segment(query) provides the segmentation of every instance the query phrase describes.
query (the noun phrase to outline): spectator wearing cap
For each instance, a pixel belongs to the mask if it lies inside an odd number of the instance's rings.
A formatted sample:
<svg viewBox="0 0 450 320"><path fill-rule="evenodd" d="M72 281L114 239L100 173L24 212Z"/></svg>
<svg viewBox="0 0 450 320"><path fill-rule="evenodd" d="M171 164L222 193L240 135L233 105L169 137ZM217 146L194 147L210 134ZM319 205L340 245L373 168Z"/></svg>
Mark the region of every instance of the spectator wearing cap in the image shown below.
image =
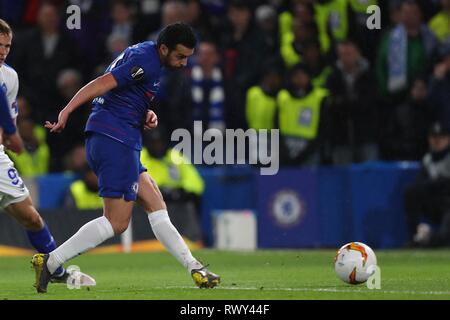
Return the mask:
<svg viewBox="0 0 450 320"><path fill-rule="evenodd" d="M435 246L449 244L450 236L449 228L450 216L450 132L449 123L437 122L431 126L428 134L429 150L423 158L420 171L414 183L406 189L404 196L404 203L405 207L407 224L409 229L409 244L416 246Z"/></svg>

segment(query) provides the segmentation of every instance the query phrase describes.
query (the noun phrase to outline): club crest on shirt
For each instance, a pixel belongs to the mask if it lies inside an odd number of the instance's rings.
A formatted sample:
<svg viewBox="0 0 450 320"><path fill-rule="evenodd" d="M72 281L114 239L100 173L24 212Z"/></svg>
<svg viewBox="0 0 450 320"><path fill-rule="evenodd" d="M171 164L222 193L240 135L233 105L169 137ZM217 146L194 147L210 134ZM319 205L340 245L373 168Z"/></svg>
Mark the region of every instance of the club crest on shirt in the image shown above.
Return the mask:
<svg viewBox="0 0 450 320"><path fill-rule="evenodd" d="M131 70L131 77L135 80L140 80L142 79L144 75L144 71L143 68L135 66Z"/></svg>

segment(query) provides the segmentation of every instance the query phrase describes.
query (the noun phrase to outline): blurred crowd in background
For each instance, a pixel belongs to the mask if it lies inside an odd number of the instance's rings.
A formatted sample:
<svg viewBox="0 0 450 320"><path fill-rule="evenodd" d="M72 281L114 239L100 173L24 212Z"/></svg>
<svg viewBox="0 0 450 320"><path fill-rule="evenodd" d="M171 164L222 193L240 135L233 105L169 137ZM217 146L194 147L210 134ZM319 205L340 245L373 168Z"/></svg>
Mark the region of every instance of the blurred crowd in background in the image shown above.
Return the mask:
<svg viewBox="0 0 450 320"><path fill-rule="evenodd" d="M185 21L194 28L199 42L186 70L164 74L159 94L152 107L158 115L162 136L167 138L174 129L181 128L192 130L194 120L203 120L203 130L232 128L281 129L281 165L293 166L355 163L374 160L403 160L420 161L429 149L430 127L438 120L442 128L439 135L449 136L450 110L450 0L411 1L407 0L294 0L290 1L194 0L178 1L138 0L73 0L69 1L1 0L0 16L12 26L14 34L11 52L6 62L18 71L20 85L18 101L20 110L18 126L27 148L27 153L12 158L23 177L33 177L51 172L76 171L84 167L83 132L90 105L80 108L73 114L65 131L60 134L48 134L43 127L45 120L56 121L59 112L83 85L103 73L107 66L127 47L137 42L155 40L159 30L166 25L178 21ZM68 30L66 8L73 3L81 8L81 29ZM369 29L366 23L369 16L365 11L370 4L381 7L381 29Z"/></svg>

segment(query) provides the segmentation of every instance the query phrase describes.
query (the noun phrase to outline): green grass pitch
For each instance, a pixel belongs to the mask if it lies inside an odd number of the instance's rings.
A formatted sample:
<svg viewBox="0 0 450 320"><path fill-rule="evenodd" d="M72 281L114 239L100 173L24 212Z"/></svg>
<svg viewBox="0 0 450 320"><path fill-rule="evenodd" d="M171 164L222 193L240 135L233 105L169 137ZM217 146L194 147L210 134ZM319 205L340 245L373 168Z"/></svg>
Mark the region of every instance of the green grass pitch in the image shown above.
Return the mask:
<svg viewBox="0 0 450 320"><path fill-rule="evenodd" d="M230 252L204 249L195 251L194 255L203 262L210 264L210 270L221 275L223 281L219 287L212 289L199 289L195 287L190 276L168 252L119 254L85 254L70 261L66 266L76 265L96 279L98 285L89 289L68 289L64 284L50 284L48 294L37 294L33 288L34 274L28 257L0 257L0 300L86 299L155 300L238 300L242 299L257 300L338 299L443 299L450 300L450 250L406 250L376 251L378 263L381 269L381 289L368 289L365 284L354 286L345 284L336 277L332 264L335 251L331 250L259 250L255 252Z"/></svg>

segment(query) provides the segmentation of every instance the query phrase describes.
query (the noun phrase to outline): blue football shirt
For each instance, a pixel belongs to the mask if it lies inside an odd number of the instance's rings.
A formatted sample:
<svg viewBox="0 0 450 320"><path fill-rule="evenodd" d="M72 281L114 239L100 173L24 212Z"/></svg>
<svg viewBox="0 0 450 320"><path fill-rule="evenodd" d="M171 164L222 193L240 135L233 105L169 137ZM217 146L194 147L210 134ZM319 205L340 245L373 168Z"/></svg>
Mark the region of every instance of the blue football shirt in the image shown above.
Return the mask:
<svg viewBox="0 0 450 320"><path fill-rule="evenodd" d="M111 72L118 84L117 87L103 95L95 98L92 103L93 108L87 122L85 131L99 133L110 137L134 149L138 150L142 150L142 129L146 114L150 104L159 89L160 77L162 68L156 44L150 41L146 41L129 47L116 58L106 70L105 73Z"/></svg>

